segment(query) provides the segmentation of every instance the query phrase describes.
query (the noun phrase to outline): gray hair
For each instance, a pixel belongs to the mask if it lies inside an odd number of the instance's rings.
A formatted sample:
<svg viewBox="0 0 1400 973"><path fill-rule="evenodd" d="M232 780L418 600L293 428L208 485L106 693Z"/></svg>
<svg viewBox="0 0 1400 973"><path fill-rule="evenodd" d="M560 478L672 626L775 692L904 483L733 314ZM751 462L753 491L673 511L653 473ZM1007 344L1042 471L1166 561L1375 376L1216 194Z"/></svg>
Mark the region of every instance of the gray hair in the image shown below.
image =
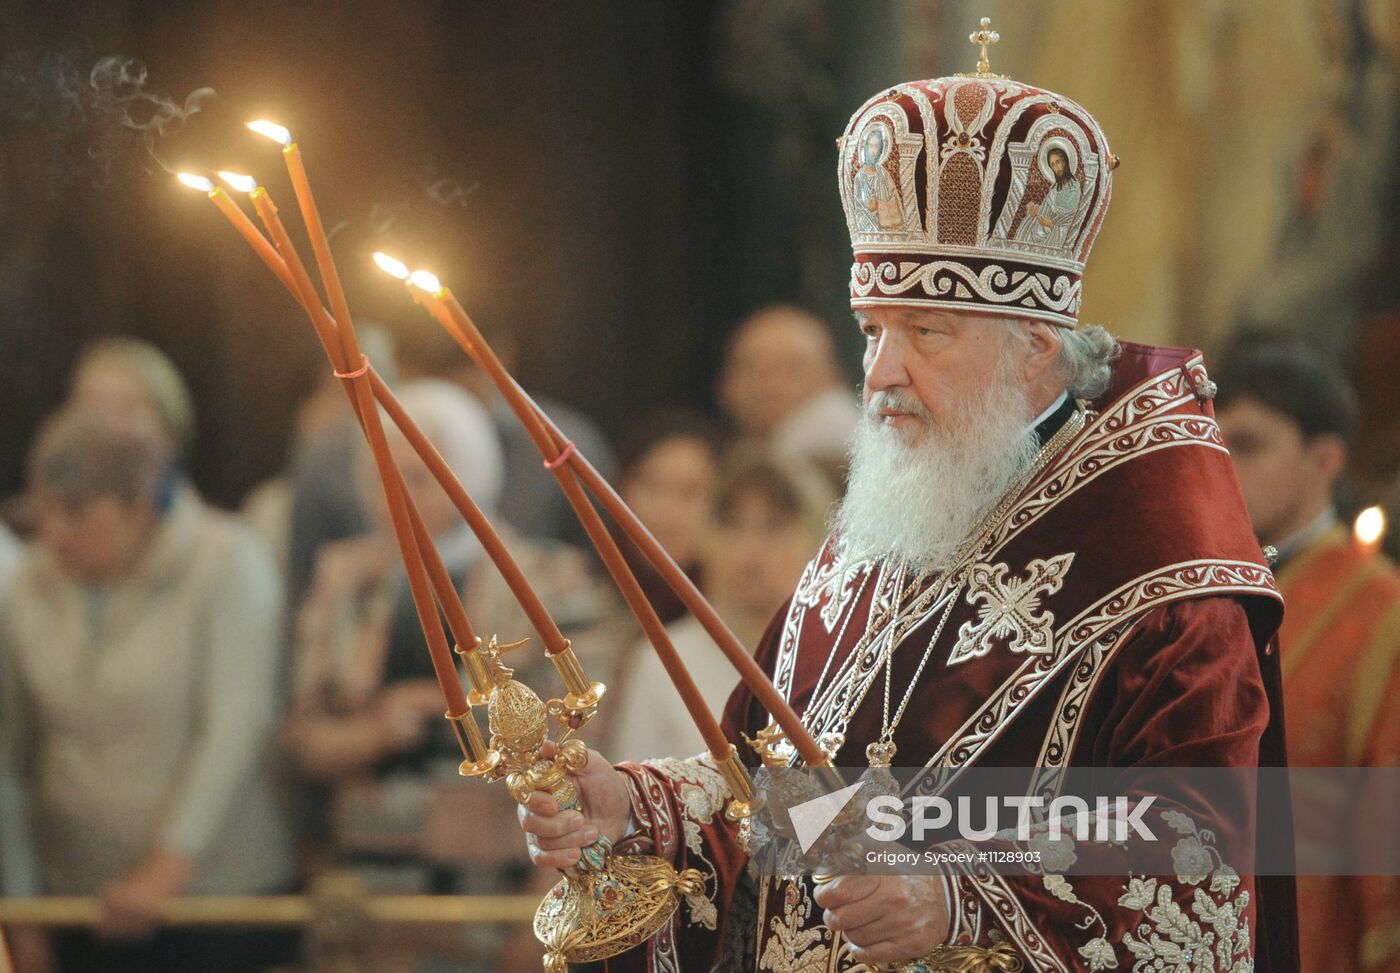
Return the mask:
<svg viewBox="0 0 1400 973"><path fill-rule="evenodd" d="M1056 327L1052 328L1061 336L1061 346L1055 364L1057 376L1073 398L1095 400L1108 389L1111 381L1112 365L1122 350L1117 341L1104 327L1097 325L1083 325L1075 329ZM1023 319L1001 319L1008 325L1007 340L1026 346L1030 340L1029 326L1034 322Z"/></svg>
<svg viewBox="0 0 1400 973"><path fill-rule="evenodd" d="M1091 400L1096 399L1108 389L1111 380L1112 366L1121 350L1117 340L1101 325L1085 325L1075 329L1060 329L1062 342L1056 365L1060 377L1072 397Z"/></svg>
<svg viewBox="0 0 1400 973"><path fill-rule="evenodd" d="M80 507L100 498L112 496L129 506L147 500L157 504L167 488L174 469L173 447L150 430L115 424L111 420L67 410L49 419L40 430L30 456L29 477L30 487L51 490L71 506Z"/></svg>

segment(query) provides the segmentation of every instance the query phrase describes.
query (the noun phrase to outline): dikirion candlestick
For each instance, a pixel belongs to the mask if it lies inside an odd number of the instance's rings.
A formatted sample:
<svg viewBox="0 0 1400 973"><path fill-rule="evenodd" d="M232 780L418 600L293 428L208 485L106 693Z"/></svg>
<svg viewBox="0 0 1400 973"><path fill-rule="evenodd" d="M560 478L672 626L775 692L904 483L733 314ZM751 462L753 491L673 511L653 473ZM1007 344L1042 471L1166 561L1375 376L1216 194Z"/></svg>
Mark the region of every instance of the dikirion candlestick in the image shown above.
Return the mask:
<svg viewBox="0 0 1400 973"><path fill-rule="evenodd" d="M429 565L434 553L430 537L414 528L415 510L388 448L376 401L393 403L360 351L344 293L298 149L285 127L263 122L249 127L281 142L333 315L327 312L265 189L254 184L249 195L272 240L238 226L242 210L228 217L305 309L351 399L373 452L418 615L441 681L446 644L434 607ZM468 670L490 682L485 694L493 738L489 745L483 740L454 672L443 688L465 757L462 773L507 782L513 797L522 801L541 788L553 794L563 807L577 807L580 796L571 776L587 759L586 749L572 734L593 716L603 685L589 682L569 644L547 647L569 691L567 698L545 704L502 664L495 639L483 647L475 636L466 655L479 662ZM703 876L691 870L679 873L666 861L642 854L614 855L607 839L599 839L541 905L534 931L546 946L546 969L563 971L568 961L584 962L614 956L654 934L673 916L681 897L703 888ZM194 184L215 201L228 195L202 176ZM546 757L550 717L561 729L556 750ZM238 173L224 173L228 185L245 189L250 180ZM732 747L725 756L739 770ZM626 584L629 574L618 579L626 594Z"/></svg>
<svg viewBox="0 0 1400 973"><path fill-rule="evenodd" d="M424 630L435 671L448 706L448 719L457 719L467 712L467 701L458 680L452 654L444 638L434 602L441 606L458 644L475 645L479 641L462 606L460 599L391 455L369 384L361 381L367 378L368 366L356 369L334 340L322 340L337 375L341 376L354 412L369 443L383 486L394 532L405 560L414 603ZM231 185L248 191L272 235L278 254L317 329L318 336L334 337L307 302L320 306L304 268L276 214L275 205L252 177L221 171L220 176Z"/></svg>
<svg viewBox="0 0 1400 973"><path fill-rule="evenodd" d="M613 540L584 496L578 481L584 482L706 629L751 690L781 728L786 739L810 767L829 765L830 761L781 694L687 576L604 479L564 437L507 372L453 294L434 273L422 270L410 271L404 262L382 251L373 256L378 267L408 284L412 294L489 377L531 436L547 467L553 472L592 539L611 570L610 555L615 552L622 572L632 576ZM674 671L666 649L651 640L716 760L723 761L732 749L713 720L697 691L692 701L684 688L689 677L678 657ZM641 612L637 615L649 637L653 633ZM715 750L716 739L723 740L722 749ZM661 642L670 645L663 628ZM627 584L618 581L626 597ZM646 603L638 587L637 595Z"/></svg>

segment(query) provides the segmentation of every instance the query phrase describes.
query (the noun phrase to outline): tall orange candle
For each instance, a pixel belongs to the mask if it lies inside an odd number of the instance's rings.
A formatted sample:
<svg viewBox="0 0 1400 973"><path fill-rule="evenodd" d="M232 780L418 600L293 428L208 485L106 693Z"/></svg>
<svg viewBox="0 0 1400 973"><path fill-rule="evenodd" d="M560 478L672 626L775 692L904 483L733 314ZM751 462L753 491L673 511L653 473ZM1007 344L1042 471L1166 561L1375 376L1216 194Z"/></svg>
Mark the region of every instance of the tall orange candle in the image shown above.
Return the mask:
<svg viewBox="0 0 1400 973"><path fill-rule="evenodd" d="M207 178L187 173L181 173L177 176L181 182L190 187L203 191L240 234L254 251L275 274L287 289L295 293L295 286L285 266L269 242L225 191Z"/></svg>
<svg viewBox="0 0 1400 973"><path fill-rule="evenodd" d="M711 753L718 760L724 760L733 749L680 657L664 627L611 536L579 485L572 477L560 477L560 484L614 581L656 652ZM433 277L420 273L414 275L414 284L431 297L425 305L451 332L455 327L454 317L447 302L456 303L450 292ZM495 378L505 375L504 368L486 348L475 360ZM548 435L537 425L533 426L522 416L532 434Z"/></svg>
<svg viewBox="0 0 1400 973"><path fill-rule="evenodd" d="M275 123L259 120L248 124L249 128L278 142L283 146L283 156L310 241L314 255L337 327L337 332L347 359L351 363L360 361L361 353L348 305L299 148L288 129Z"/></svg>
<svg viewBox="0 0 1400 973"><path fill-rule="evenodd" d="M593 542L611 547L629 578L631 574L591 505L584 499L582 505L574 500L583 493L571 474L576 469L591 471L590 486L706 629L762 705L773 716L808 766L818 766L828 759L795 712L709 604L654 538L597 472L551 425L502 365L453 294L434 276L420 271L409 276L409 284L424 296L419 300L496 385L529 434L557 478ZM668 672L676 679L664 649L653 641ZM382 269L394 274L395 269L378 260ZM675 680L684 700L683 680ZM600 547L600 555L609 563L609 555ZM649 604L645 605L651 617L655 615Z"/></svg>
<svg viewBox="0 0 1400 973"><path fill-rule="evenodd" d="M371 366L368 376L375 397L451 500L483 547L533 627L552 654L563 651L568 642L488 521L430 441L413 422L385 383ZM298 303L302 305L301 294L284 259L225 193L224 198L246 225L246 233L235 223L254 250ZM329 358L339 367L335 330L336 324L323 307L308 308L303 305ZM476 642L458 598L444 598L444 609L462 651L475 651ZM265 191L252 198L265 225L282 224L276 208ZM192 176L182 181L198 190L214 185L201 176ZM461 612L461 632L453 619ZM358 412L357 403L351 398L351 406ZM281 236L286 237L286 228L280 227ZM434 577L434 588L441 589Z"/></svg>
<svg viewBox="0 0 1400 973"><path fill-rule="evenodd" d="M448 707L449 717L458 718L469 712L469 706L439 620L432 590L432 580L419 545L421 539L427 539L425 529L421 538L414 525L421 526L391 453L367 377L368 368L358 369L359 357L346 359L333 356L338 376L345 377L351 386L354 407L366 435L386 499L392 527L408 577L411 597L427 642L433 667ZM276 213L275 207L261 186L250 194L272 237L272 241L295 285L301 302L315 322L320 301Z"/></svg>

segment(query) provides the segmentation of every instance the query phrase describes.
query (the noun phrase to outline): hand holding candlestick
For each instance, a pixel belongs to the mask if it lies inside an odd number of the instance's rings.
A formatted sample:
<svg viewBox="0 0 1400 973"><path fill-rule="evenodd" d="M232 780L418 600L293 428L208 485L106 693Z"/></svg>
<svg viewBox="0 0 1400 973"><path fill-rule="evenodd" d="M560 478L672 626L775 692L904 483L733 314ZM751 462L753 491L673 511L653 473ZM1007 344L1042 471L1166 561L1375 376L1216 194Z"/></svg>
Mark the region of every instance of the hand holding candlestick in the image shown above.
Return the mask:
<svg viewBox="0 0 1400 973"><path fill-rule="evenodd" d="M668 921L678 905L675 894L692 895L704 889L704 875L693 868L678 873L663 859L641 855L613 855L611 838L603 834L584 848L576 864L564 869L564 881L555 887L541 905L534 922L536 936L547 948L544 967L552 973L563 973L569 962L591 962L612 956L651 936ZM578 709L565 700L544 701L527 686L513 679L513 671L501 664L499 651L494 645L482 651L497 686L488 703L491 749L499 761L482 776L492 780L504 779L513 798L523 807L540 791L551 795L560 812L583 811L581 795L572 775L584 769L589 759L585 745L573 735L594 716L595 706ZM547 747L551 716L562 732L552 747Z"/></svg>

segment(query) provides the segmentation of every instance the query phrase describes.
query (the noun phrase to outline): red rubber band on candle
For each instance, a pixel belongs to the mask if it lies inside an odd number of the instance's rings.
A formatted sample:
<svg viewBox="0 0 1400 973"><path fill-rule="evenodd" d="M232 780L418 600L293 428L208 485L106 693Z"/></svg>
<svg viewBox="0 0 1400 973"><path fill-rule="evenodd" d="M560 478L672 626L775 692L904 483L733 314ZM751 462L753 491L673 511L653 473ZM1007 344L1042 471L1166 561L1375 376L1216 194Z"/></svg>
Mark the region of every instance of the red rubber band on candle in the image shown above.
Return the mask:
<svg viewBox="0 0 1400 973"><path fill-rule="evenodd" d="M347 372L333 371L334 377L344 380L351 380L362 377L368 372L370 365L367 356L362 355L361 367L351 372Z"/></svg>
<svg viewBox="0 0 1400 973"><path fill-rule="evenodd" d="M570 441L554 460L543 461L544 469L552 471L557 469L565 463L576 450L574 442Z"/></svg>

